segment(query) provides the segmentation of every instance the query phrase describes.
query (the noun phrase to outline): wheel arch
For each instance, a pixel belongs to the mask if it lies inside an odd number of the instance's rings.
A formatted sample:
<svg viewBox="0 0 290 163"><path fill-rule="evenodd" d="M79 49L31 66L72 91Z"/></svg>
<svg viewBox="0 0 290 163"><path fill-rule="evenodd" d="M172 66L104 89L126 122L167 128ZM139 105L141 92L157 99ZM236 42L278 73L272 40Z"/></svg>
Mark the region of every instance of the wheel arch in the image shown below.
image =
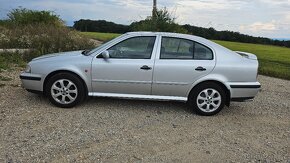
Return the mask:
<svg viewBox="0 0 290 163"><path fill-rule="evenodd" d="M84 79L78 74L72 71L66 70L57 70L55 71L54 71L50 73L45 77L43 85L43 94L45 94L45 89L48 82L51 77L59 73L68 73L74 75L80 79L85 89L85 93L87 96L88 92L88 87Z"/></svg>
<svg viewBox="0 0 290 163"><path fill-rule="evenodd" d="M231 93L229 88L222 82L217 80L211 79L206 79L208 80L204 80L197 83L195 83L189 92L187 97L189 98L191 94L192 94L194 89L198 87L200 85L206 83L213 83L217 84L222 87L226 94L226 103L225 101L226 106L230 106Z"/></svg>

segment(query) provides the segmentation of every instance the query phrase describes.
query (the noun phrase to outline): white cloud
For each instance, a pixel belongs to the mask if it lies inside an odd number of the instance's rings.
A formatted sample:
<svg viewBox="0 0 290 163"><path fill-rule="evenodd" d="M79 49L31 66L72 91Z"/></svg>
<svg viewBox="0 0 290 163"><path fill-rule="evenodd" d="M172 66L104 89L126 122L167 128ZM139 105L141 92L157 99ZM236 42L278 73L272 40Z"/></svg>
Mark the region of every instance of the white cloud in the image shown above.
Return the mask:
<svg viewBox="0 0 290 163"><path fill-rule="evenodd" d="M273 31L278 30L278 26L277 26L275 21L271 21L273 22L264 23L260 22L256 22L252 24L248 25L242 25L240 26L240 30L244 31L248 30L253 32L262 31Z"/></svg>
<svg viewBox="0 0 290 163"><path fill-rule="evenodd" d="M230 30L252 35L256 36L273 37L290 37L290 0L157 0L159 9L165 6L177 17L177 22L181 24L188 24L205 27L213 27L219 30ZM86 19L103 19L116 22L116 23L129 24L133 21L142 19L151 14L152 6L152 0L67 0L52 0L48 1L40 0L28 0L24 1L14 0L0 0L0 14L2 17L11 9L20 6L32 9L45 10L52 10L61 16L61 18L69 22L83 18Z"/></svg>

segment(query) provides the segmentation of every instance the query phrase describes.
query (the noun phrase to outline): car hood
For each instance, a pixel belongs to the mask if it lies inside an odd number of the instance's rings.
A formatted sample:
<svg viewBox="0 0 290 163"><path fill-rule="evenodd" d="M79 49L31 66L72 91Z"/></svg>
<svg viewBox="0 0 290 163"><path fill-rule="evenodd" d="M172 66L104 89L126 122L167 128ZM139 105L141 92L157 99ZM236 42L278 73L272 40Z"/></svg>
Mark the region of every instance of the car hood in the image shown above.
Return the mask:
<svg viewBox="0 0 290 163"><path fill-rule="evenodd" d="M69 51L71 52L66 52L56 53L44 55L33 59L32 61L42 60L45 59L59 57L71 57L81 55L82 51Z"/></svg>

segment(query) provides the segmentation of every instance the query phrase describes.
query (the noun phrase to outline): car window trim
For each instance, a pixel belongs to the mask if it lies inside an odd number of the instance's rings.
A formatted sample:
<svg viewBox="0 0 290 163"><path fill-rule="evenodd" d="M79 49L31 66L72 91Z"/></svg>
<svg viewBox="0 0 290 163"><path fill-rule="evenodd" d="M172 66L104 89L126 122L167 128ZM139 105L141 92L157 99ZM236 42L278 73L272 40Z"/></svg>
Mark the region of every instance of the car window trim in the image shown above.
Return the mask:
<svg viewBox="0 0 290 163"><path fill-rule="evenodd" d="M139 35L141 36L134 36L126 38L120 41L119 42L108 47L104 50L103 51L107 50L113 47L114 46L115 46L129 39L140 37L153 37L155 38L154 42L150 56L150 58L133 58L135 59L131 58L108 58L111 59L119 59L126 60L124 59L129 60L142 60L140 59L145 60L143 59L147 60L151 60L152 59L152 55L154 51L154 49L156 45L157 40L157 36L155 35L149 36L145 36ZM102 58L101 54L100 56L101 52L100 54L95 57L98 58Z"/></svg>
<svg viewBox="0 0 290 163"><path fill-rule="evenodd" d="M197 41L186 38L177 37L171 36L161 36L161 38L160 43L161 41L160 47L159 60L188 60L203 61L209 61L214 60L215 54L213 50L211 49L213 48L208 47L208 46L202 43L198 42ZM197 59L191 58L193 59L181 58L182 59L175 58L171 58L165 59L161 58L161 53L162 43L162 39L164 38L170 38L181 39L190 41L194 43L194 51L195 49L195 43L197 43L209 49L212 53L212 59ZM194 58L194 54L193 52L193 56Z"/></svg>

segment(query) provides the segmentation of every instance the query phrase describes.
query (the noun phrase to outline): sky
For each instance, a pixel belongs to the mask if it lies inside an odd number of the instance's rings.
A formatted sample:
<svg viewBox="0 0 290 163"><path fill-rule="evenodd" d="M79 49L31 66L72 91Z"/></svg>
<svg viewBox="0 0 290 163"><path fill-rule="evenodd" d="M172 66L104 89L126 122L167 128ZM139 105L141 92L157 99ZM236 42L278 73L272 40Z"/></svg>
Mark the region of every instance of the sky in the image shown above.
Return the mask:
<svg viewBox="0 0 290 163"><path fill-rule="evenodd" d="M218 30L229 30L251 35L272 38L281 38L290 39L290 0L157 0L157 5L158 9L166 7L179 24L189 24L202 27L212 27ZM25 8L39 10L48 10L53 11L57 14L69 25L73 25L73 22L80 19L105 20L121 24L128 24L145 18L151 14L153 0L0 0L0 18L5 18L6 14L12 9L20 6Z"/></svg>

